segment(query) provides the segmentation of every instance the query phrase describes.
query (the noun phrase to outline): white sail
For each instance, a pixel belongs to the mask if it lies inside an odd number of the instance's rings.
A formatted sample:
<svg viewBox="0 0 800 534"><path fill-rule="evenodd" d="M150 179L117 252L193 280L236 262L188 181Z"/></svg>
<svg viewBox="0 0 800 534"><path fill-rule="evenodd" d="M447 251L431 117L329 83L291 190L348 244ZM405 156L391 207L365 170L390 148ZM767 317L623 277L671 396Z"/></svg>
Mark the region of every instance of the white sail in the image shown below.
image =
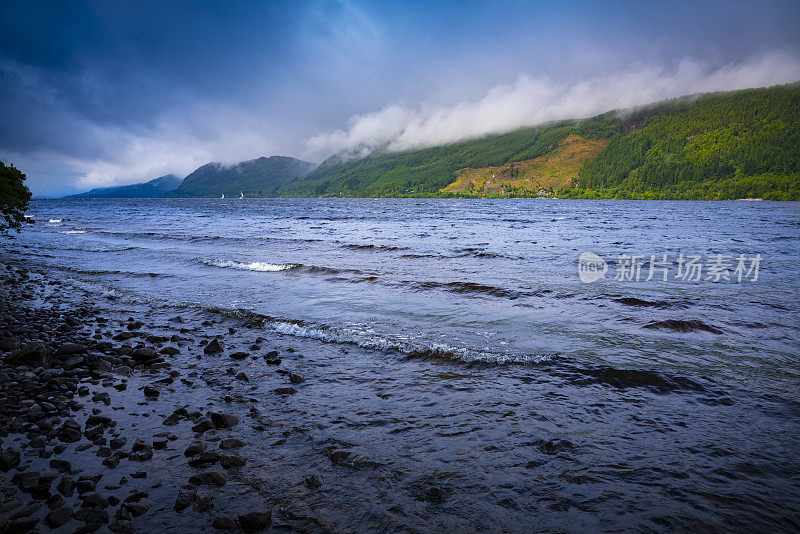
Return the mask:
<svg viewBox="0 0 800 534"><path fill-rule="evenodd" d="M220 198L223 199L225 198L223 193Z"/></svg>

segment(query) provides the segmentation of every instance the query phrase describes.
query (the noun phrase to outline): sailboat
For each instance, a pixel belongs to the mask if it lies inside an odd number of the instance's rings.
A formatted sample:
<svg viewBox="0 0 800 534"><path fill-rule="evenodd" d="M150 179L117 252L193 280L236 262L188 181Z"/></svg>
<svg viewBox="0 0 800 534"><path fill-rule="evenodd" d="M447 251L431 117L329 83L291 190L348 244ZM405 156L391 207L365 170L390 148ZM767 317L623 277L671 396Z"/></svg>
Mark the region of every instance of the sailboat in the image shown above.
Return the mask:
<svg viewBox="0 0 800 534"><path fill-rule="evenodd" d="M244 198L243 191L240 191L240 198L244 199L242 198Z"/></svg>
<svg viewBox="0 0 800 534"><path fill-rule="evenodd" d="M225 197L223 193L220 198L220 199L224 199Z"/></svg>

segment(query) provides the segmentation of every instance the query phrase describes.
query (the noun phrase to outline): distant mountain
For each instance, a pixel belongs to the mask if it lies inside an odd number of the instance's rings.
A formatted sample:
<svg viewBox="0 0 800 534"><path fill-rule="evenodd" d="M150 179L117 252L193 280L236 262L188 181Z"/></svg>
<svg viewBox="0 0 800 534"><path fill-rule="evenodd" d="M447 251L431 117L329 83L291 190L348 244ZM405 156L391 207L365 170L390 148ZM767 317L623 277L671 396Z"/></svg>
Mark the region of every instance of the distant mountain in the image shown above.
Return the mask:
<svg viewBox="0 0 800 534"><path fill-rule="evenodd" d="M187 176L178 188L166 195L172 197L218 197L223 194L227 197L238 197L242 194L249 197L265 197L274 196L278 188L295 178L305 175L315 168L316 164L284 156L260 157L228 166L214 161L202 166Z"/></svg>
<svg viewBox="0 0 800 534"><path fill-rule="evenodd" d="M177 176L173 174L169 174L149 181L144 183L113 187L97 188L84 193L70 195L64 198L156 198L175 189L180 185L182 180Z"/></svg>
<svg viewBox="0 0 800 534"><path fill-rule="evenodd" d="M774 200L800 200L800 82L782 86L698 95L659 102L631 110L617 110L583 120L568 120L452 144L399 152L379 149L362 159L342 154L332 156L307 175L290 182L277 191L277 197L546 197L677 199L717 200L751 198Z"/></svg>

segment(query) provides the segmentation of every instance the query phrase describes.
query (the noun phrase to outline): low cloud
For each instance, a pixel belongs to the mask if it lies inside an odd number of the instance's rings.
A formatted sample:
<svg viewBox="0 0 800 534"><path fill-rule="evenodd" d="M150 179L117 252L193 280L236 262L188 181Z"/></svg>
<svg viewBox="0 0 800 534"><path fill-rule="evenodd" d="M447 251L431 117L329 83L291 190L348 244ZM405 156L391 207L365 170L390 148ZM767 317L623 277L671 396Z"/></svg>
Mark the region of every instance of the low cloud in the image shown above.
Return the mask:
<svg viewBox="0 0 800 534"><path fill-rule="evenodd" d="M588 117L611 110L633 107L669 98L696 93L776 85L800 80L800 59L797 55L775 52L738 63L713 68L698 60L684 59L671 68L646 66L566 83L559 82L550 78L521 74L513 84L494 86L479 100L462 102L449 106L422 106L414 108L401 104L390 105L379 111L353 117L348 128L314 136L307 141L309 150L320 152L343 152L362 157L377 147L386 146L389 150L398 151L440 145L536 125L555 120Z"/></svg>

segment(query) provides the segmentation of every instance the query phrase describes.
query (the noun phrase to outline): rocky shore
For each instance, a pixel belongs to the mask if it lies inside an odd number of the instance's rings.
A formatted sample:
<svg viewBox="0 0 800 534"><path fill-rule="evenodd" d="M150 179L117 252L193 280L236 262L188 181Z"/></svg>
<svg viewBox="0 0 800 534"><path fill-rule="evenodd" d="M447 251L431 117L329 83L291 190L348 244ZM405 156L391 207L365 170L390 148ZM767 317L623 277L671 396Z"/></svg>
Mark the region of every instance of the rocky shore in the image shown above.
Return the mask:
<svg viewBox="0 0 800 534"><path fill-rule="evenodd" d="M254 398L246 399L225 385L220 388L230 392L217 399L215 389L196 387L216 380L209 373L172 364L180 354L186 359L226 355L223 364L260 359L260 368L270 369L279 382L276 395L291 395L305 379L300 374L282 369L281 353L269 347L262 337L255 337L246 350L226 350L224 336L205 331L237 331L230 321L204 320L205 329L185 325L183 317L117 316L99 307L91 295L62 290L63 282L29 271L21 265L0 264L0 489L0 532L16 533L36 531L93 532L98 530L116 532L151 531L155 528L257 532L268 528L320 530L312 517L274 505L249 472L248 445L237 431L246 424L224 407L236 404L238 413L249 403L247 427L252 432L267 429ZM250 380L245 371L230 366L221 372L246 387ZM310 476L306 485L310 490L321 483L319 477Z"/></svg>

